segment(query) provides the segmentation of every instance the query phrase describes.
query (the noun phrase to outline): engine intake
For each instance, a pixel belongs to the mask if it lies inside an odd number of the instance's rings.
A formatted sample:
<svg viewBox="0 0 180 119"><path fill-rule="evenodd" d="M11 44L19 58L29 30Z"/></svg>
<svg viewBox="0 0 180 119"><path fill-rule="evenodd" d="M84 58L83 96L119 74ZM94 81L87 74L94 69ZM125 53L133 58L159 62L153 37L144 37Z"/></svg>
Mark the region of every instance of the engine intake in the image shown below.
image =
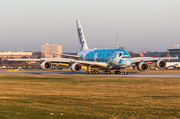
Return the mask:
<svg viewBox="0 0 180 119"><path fill-rule="evenodd" d="M70 67L70 68L73 72L78 71L80 71L82 69L82 65L78 63L74 62L76 63L73 63Z"/></svg>
<svg viewBox="0 0 180 119"><path fill-rule="evenodd" d="M41 68L44 69L50 69L52 65L51 62L45 61L43 61L40 65Z"/></svg>
<svg viewBox="0 0 180 119"><path fill-rule="evenodd" d="M166 62L163 60L158 60L156 63L156 67L160 68L164 68L166 66Z"/></svg>
<svg viewBox="0 0 180 119"><path fill-rule="evenodd" d="M143 71L148 70L149 66L148 64L144 62L140 62L137 66L137 69L141 71Z"/></svg>

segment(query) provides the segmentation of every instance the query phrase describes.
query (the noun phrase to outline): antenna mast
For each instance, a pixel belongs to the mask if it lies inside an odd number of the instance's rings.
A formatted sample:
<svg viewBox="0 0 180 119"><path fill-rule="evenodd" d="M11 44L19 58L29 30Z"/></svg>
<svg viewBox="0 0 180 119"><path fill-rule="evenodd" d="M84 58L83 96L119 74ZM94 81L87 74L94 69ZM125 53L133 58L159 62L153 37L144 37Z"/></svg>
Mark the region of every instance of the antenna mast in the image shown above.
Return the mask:
<svg viewBox="0 0 180 119"><path fill-rule="evenodd" d="M116 48L119 48L118 37L118 29L117 31L117 35L116 44Z"/></svg>

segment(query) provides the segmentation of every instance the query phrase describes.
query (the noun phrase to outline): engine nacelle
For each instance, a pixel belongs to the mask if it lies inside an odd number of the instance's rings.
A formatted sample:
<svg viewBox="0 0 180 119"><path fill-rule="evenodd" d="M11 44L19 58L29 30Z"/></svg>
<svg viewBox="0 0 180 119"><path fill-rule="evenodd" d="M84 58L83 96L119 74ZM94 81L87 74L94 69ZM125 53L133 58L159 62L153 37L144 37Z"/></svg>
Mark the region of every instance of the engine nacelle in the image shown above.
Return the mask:
<svg viewBox="0 0 180 119"><path fill-rule="evenodd" d="M70 68L73 72L78 71L80 71L82 69L82 65L78 63L74 62L76 63L73 63L70 67Z"/></svg>
<svg viewBox="0 0 180 119"><path fill-rule="evenodd" d="M166 66L166 62L163 60L158 60L156 63L156 67L160 68L164 68Z"/></svg>
<svg viewBox="0 0 180 119"><path fill-rule="evenodd" d="M52 65L51 62L45 61L43 61L40 65L41 68L44 69L50 69Z"/></svg>
<svg viewBox="0 0 180 119"><path fill-rule="evenodd" d="M137 66L137 69L141 71L143 71L148 70L149 66L148 64L144 62L140 62Z"/></svg>

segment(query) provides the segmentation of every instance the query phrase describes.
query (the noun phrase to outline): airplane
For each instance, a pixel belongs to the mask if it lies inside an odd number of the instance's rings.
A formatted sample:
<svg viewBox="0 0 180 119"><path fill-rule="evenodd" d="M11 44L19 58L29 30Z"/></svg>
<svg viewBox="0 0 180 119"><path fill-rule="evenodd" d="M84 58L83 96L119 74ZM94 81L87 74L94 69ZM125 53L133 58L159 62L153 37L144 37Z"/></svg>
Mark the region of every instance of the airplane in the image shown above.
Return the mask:
<svg viewBox="0 0 180 119"><path fill-rule="evenodd" d="M180 62L166 62L166 68L171 69L179 68L180 66Z"/></svg>
<svg viewBox="0 0 180 119"><path fill-rule="evenodd" d="M164 60L171 59L178 59L178 57L153 57L155 58L148 57L131 58L129 54L126 50L122 49L115 48L109 49L103 48L105 49L99 49L95 48L93 49L89 49L87 44L81 24L79 20L76 20L78 36L79 39L80 51L77 55L73 55L63 54L54 53L52 54L58 55L67 56L75 58L78 58L78 60L67 58L50 58L30 59L6 59L9 61L32 61L39 62L42 69L50 69L52 65L52 63L55 63L68 64L72 72L73 71L74 72L82 70L82 67L86 67L86 74L99 74L99 70L103 70L103 74L111 74L111 70L115 70L113 74L121 74L120 70L122 69L124 70L123 74L126 75L129 73L125 70L128 68L133 64L136 64L138 70L143 71L148 70L149 67L147 61L152 61L156 62L156 67L160 68L164 68L166 65L166 61Z"/></svg>

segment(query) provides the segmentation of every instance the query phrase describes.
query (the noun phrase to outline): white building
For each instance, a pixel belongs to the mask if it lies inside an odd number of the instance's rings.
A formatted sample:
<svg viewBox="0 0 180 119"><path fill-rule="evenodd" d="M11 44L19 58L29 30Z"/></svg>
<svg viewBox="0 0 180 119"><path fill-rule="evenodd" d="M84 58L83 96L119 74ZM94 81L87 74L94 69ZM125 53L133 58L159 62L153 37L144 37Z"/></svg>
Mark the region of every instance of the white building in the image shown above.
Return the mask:
<svg viewBox="0 0 180 119"><path fill-rule="evenodd" d="M15 52L7 51L3 51L5 52L0 52L0 57L3 58L31 58L33 53L34 52Z"/></svg>
<svg viewBox="0 0 180 119"><path fill-rule="evenodd" d="M45 43L47 44L42 45L41 49L42 55L42 57L47 58L59 58L62 56L59 55L54 55L49 53L57 53L62 54L62 44L49 45L51 44L47 43Z"/></svg>

